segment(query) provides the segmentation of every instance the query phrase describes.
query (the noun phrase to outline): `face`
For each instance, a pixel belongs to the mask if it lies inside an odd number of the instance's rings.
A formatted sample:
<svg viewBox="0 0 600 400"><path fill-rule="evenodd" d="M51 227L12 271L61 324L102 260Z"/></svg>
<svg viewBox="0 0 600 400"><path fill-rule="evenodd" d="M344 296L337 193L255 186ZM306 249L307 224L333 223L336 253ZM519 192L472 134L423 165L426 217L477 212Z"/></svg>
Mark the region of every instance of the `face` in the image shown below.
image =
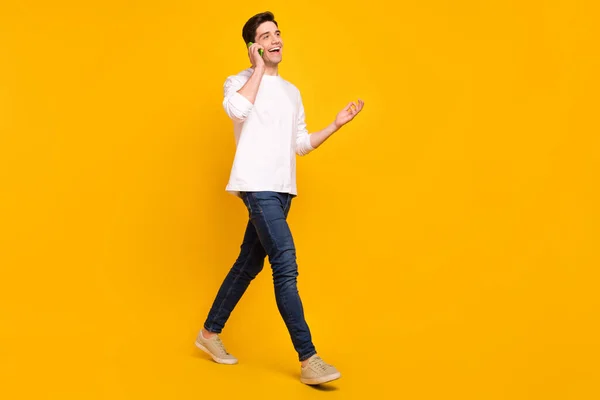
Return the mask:
<svg viewBox="0 0 600 400"><path fill-rule="evenodd" d="M265 63L274 64L279 64L282 60L282 56L283 42L281 37L281 33L277 27L273 22L268 21L263 23L257 28L255 42L263 46L264 48L264 57Z"/></svg>

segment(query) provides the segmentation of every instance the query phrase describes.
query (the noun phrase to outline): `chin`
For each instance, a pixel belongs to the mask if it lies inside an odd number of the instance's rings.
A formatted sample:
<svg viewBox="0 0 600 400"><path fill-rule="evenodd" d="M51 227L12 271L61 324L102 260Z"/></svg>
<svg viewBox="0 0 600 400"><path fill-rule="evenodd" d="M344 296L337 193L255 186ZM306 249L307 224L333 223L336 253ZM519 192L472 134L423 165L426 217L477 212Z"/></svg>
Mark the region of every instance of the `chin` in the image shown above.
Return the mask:
<svg viewBox="0 0 600 400"><path fill-rule="evenodd" d="M277 57L269 58L269 60L268 61L273 64L277 64L281 62L283 58L283 56L281 54Z"/></svg>

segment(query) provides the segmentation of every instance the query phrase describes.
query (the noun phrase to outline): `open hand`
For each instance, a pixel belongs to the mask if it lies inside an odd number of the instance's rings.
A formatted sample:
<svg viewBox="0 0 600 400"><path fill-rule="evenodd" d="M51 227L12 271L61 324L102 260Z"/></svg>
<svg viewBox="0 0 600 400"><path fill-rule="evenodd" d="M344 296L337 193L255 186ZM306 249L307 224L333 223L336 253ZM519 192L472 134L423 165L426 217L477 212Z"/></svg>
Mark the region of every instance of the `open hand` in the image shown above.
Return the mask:
<svg viewBox="0 0 600 400"><path fill-rule="evenodd" d="M337 114L335 121L335 125L338 129L352 120L362 109L364 105L363 101L359 99L357 103L353 101L348 104L344 109Z"/></svg>

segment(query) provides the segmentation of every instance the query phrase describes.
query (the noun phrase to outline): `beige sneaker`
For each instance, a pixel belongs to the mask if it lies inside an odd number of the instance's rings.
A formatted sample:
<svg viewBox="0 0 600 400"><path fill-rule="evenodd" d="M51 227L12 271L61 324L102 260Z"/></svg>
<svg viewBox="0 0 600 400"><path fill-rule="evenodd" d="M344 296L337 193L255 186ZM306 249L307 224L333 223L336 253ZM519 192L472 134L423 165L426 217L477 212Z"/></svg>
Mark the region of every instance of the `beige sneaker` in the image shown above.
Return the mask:
<svg viewBox="0 0 600 400"><path fill-rule="evenodd" d="M233 356L227 352L223 344L218 335L215 335L209 339L205 338L201 330L197 337L195 344L197 347L211 356L215 362L222 364L237 364L238 360Z"/></svg>
<svg viewBox="0 0 600 400"><path fill-rule="evenodd" d="M341 373L334 367L324 362L318 355L314 355L309 360L305 367L301 367L301 382L308 385L316 385L332 381L341 377Z"/></svg>

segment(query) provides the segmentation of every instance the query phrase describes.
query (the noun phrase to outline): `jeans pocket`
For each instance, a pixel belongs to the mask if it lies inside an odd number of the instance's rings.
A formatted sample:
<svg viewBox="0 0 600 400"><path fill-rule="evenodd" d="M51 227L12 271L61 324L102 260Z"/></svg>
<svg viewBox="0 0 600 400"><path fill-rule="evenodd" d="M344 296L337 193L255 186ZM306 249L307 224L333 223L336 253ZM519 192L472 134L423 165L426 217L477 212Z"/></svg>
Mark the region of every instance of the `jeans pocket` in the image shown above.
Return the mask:
<svg viewBox="0 0 600 400"><path fill-rule="evenodd" d="M248 194L244 192L243 192L239 194L250 215L252 214L252 209L250 203L249 204Z"/></svg>
<svg viewBox="0 0 600 400"><path fill-rule="evenodd" d="M262 210L259 204L259 199L257 199L257 197L255 193L249 192L245 192L243 193L242 194L242 198L246 207L248 210L250 217L254 214L261 214Z"/></svg>
<svg viewBox="0 0 600 400"><path fill-rule="evenodd" d="M292 199L293 201L293 196L288 194L286 204L284 209L284 213L287 218L287 216L291 207Z"/></svg>

